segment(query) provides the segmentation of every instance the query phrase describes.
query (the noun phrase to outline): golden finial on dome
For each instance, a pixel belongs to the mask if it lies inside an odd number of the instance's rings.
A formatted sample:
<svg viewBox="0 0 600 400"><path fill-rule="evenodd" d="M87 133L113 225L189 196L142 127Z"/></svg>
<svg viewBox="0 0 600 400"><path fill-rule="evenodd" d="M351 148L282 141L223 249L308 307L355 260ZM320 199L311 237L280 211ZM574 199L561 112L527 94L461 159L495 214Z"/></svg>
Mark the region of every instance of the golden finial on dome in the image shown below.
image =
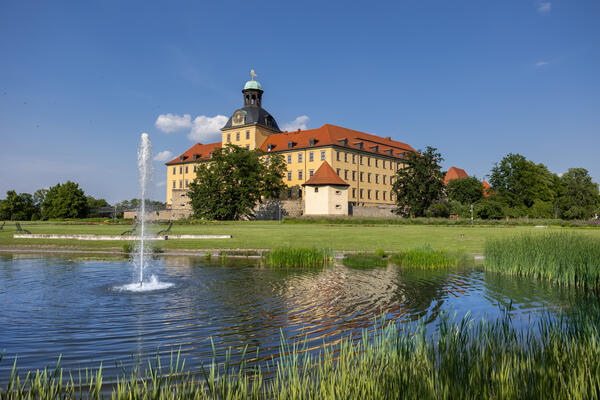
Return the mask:
<svg viewBox="0 0 600 400"><path fill-rule="evenodd" d="M254 79L257 75L254 70L255 69L251 69L250 73L251 77L251 80L255 80Z"/></svg>

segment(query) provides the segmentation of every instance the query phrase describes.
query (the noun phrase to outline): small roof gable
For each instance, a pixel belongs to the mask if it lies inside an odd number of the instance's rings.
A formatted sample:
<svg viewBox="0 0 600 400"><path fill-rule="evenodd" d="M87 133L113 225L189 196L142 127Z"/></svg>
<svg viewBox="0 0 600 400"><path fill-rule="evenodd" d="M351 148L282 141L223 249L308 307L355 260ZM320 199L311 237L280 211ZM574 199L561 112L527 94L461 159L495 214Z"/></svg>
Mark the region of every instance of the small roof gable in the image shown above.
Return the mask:
<svg viewBox="0 0 600 400"><path fill-rule="evenodd" d="M330 185L347 186L351 186L343 180L332 168L327 161L323 161L321 165L309 180L303 184L303 186L307 185L309 186Z"/></svg>
<svg viewBox="0 0 600 400"><path fill-rule="evenodd" d="M455 179L464 178L468 178L468 175L464 169L457 168L453 166L447 171L447 172L444 179L444 184L446 184L450 181Z"/></svg>

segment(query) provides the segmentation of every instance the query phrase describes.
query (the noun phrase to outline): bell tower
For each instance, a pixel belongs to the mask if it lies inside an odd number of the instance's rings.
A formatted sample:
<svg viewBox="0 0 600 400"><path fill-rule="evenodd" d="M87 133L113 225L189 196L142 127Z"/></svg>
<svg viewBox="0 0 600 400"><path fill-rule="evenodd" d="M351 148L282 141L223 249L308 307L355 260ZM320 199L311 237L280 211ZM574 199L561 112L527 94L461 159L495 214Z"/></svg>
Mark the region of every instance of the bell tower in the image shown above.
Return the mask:
<svg viewBox="0 0 600 400"><path fill-rule="evenodd" d="M246 83L242 92L244 96L244 107L262 107L262 96L263 92L261 84L255 80L256 74L252 68L251 73L251 80Z"/></svg>

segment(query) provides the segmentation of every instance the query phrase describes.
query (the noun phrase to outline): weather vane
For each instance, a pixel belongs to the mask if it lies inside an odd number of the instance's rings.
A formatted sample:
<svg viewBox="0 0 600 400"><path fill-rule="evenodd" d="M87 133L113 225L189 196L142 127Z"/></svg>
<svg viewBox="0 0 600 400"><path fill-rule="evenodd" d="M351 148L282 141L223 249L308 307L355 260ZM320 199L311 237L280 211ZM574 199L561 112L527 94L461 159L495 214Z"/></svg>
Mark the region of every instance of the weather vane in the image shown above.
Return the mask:
<svg viewBox="0 0 600 400"><path fill-rule="evenodd" d="M251 80L255 80L254 79L257 75L254 70L255 69L251 69L250 73L251 75Z"/></svg>

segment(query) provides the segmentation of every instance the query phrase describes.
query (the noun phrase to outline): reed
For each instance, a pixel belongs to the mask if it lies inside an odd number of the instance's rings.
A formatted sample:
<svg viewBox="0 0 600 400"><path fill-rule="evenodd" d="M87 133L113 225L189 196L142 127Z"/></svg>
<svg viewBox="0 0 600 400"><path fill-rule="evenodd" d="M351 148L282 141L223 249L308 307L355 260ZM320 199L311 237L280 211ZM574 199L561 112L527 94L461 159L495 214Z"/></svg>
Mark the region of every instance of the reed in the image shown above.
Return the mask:
<svg viewBox="0 0 600 400"><path fill-rule="evenodd" d="M487 270L495 271L510 275L525 276L547 280L559 285L595 290L600 290L600 240L580 233L562 232L551 232L549 233L527 234L499 239L493 239L486 241L484 248L485 261L484 265Z"/></svg>
<svg viewBox="0 0 600 400"><path fill-rule="evenodd" d="M363 253L345 254L342 262L345 266L353 268L362 268L379 267L386 266L388 262L387 257L383 254L376 252L375 254L371 253Z"/></svg>
<svg viewBox="0 0 600 400"><path fill-rule="evenodd" d="M466 262L467 258L466 254L462 252L455 252L442 249L443 250L435 250L430 246L421 246L394 254L391 258L392 263L403 267L424 268L442 268L455 267L462 263Z"/></svg>
<svg viewBox="0 0 600 400"><path fill-rule="evenodd" d="M289 344L282 337L280 357L261 367L249 367L244 361L235 365L230 362L230 353L226 353L224 362L212 362L210 367L201 369L199 374L187 372L179 356L171 356L170 365L163 369L158 358L143 371L138 369L117 378L110 395L113 399L290 399L392 399L403 398L444 399L583 398L596 399L600 397L600 321L597 310L593 318L587 311L570 318L545 318L522 330L515 330L508 315L494 322L474 321L468 316L462 319L442 318L436 334L427 335L422 324L380 325L369 331L364 331L358 340L347 338L334 345L328 345L317 351L308 351L306 344ZM29 372L23 376L17 373L15 364L6 388L0 388L0 399L54 398L79 398L100 399L104 394L102 368L75 379L58 366L53 370Z"/></svg>
<svg viewBox="0 0 600 400"><path fill-rule="evenodd" d="M334 258L331 250L315 248L280 248L270 251L265 257L267 264L273 267L311 267L327 265Z"/></svg>

